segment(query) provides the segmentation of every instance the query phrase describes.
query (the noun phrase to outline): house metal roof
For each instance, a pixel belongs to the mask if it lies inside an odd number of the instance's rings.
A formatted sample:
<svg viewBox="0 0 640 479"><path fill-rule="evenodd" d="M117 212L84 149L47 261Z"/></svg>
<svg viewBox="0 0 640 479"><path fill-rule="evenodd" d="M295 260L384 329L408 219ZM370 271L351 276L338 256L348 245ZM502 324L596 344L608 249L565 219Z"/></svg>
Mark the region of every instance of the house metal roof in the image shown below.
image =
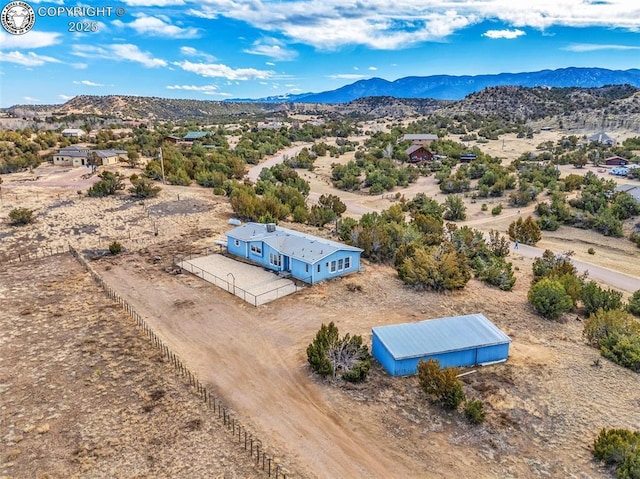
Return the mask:
<svg viewBox="0 0 640 479"><path fill-rule="evenodd" d="M507 343L512 342L510 338L482 314L475 314L427 320L419 322L377 327L372 328L373 332L396 360L457 351L473 348Z"/></svg>
<svg viewBox="0 0 640 479"><path fill-rule="evenodd" d="M189 131L183 138L184 140L197 139L203 138L209 134L209 132L193 131Z"/></svg>
<svg viewBox="0 0 640 479"><path fill-rule="evenodd" d="M588 141L593 142L604 143L611 142L615 142L615 140L604 132L600 132L588 137Z"/></svg>
<svg viewBox="0 0 640 479"><path fill-rule="evenodd" d="M87 153L86 151L78 150L60 150L60 151L57 155L74 158L87 158Z"/></svg>
<svg viewBox="0 0 640 479"><path fill-rule="evenodd" d="M85 135L86 133L84 130L76 128L67 128L63 130L62 129L62 134L76 134Z"/></svg>
<svg viewBox="0 0 640 479"><path fill-rule="evenodd" d="M408 148L407 147L406 153L410 155L412 153L420 149L424 149L424 147L420 145L413 145Z"/></svg>
<svg viewBox="0 0 640 479"><path fill-rule="evenodd" d="M267 224L257 223L246 223L225 233L228 238L241 240L246 242L255 241L263 242L284 255L312 264L337 251L345 251L362 252L362 249L329 240L282 227L276 226L274 232L267 232Z"/></svg>
<svg viewBox="0 0 640 479"><path fill-rule="evenodd" d="M438 139L438 135L434 134L405 134L403 138L405 140L410 140L414 141L419 140L436 140Z"/></svg>

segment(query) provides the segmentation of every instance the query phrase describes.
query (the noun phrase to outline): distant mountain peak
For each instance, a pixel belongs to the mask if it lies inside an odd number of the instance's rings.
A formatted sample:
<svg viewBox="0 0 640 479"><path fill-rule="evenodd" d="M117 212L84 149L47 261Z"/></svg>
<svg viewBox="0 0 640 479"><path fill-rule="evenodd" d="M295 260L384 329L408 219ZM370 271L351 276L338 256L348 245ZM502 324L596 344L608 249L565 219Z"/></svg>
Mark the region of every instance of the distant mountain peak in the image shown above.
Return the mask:
<svg viewBox="0 0 640 479"><path fill-rule="evenodd" d="M359 80L334 90L315 93L309 93L263 98L255 100L227 100L233 101L272 102L278 101L312 103L345 103L361 98L373 96L385 96L399 98L428 98L442 100L458 100L489 87L507 85L529 87L576 87L589 88L625 84L640 87L640 69L614 70L601 68L567 67L554 70L549 69L533 72L489 74L485 75L464 75L460 76L448 75L414 76L405 77L392 81L377 77Z"/></svg>

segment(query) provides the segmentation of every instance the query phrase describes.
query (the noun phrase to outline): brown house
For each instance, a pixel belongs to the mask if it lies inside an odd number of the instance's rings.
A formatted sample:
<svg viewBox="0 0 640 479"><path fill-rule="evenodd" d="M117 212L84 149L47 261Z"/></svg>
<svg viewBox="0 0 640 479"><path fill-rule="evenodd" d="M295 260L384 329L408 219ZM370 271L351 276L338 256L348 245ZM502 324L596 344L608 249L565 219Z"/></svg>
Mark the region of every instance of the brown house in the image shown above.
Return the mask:
<svg viewBox="0 0 640 479"><path fill-rule="evenodd" d="M628 164L630 162L627 159L619 156L613 156L605 159L605 164L609 166L624 166Z"/></svg>
<svg viewBox="0 0 640 479"><path fill-rule="evenodd" d="M410 163L424 163L432 161L434 157L433 153L425 147L418 145L414 145L405 150L408 155Z"/></svg>

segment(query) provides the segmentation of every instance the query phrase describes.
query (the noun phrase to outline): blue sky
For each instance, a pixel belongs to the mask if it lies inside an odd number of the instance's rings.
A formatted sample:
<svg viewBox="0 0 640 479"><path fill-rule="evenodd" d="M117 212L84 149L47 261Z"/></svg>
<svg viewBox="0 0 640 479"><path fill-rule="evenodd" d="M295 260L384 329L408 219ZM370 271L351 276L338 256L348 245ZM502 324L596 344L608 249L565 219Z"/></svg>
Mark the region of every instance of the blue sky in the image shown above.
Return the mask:
<svg viewBox="0 0 640 479"><path fill-rule="evenodd" d="M28 0L36 15L34 28L24 35L12 35L0 28L0 105L61 103L79 94L100 95L115 94L217 100L331 90L360 79L376 77L392 80L402 77L440 74L467 75L531 71L575 66L623 69L640 68L640 3L635 0L472 0L196 0L121 0L112 3ZM58 7L112 7L101 16L68 16L57 11ZM70 32L70 22L96 22L85 24L98 31L84 33Z"/></svg>

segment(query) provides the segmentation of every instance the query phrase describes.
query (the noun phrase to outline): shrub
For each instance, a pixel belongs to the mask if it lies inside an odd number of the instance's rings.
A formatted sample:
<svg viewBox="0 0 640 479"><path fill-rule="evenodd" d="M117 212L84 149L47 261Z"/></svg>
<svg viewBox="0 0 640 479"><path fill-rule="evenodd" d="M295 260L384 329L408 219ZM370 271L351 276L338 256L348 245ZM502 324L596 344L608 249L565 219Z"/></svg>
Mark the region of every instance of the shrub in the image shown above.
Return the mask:
<svg viewBox="0 0 640 479"><path fill-rule="evenodd" d="M472 424L477 425L482 423L485 419L486 414L484 410L484 406L481 400L473 399L465 402L464 412L465 418Z"/></svg>
<svg viewBox="0 0 640 479"><path fill-rule="evenodd" d="M119 173L114 173L107 171L105 171L97 175L102 179L88 189L88 196L93 197L101 197L113 195L119 190L123 190L125 188L123 175Z"/></svg>
<svg viewBox="0 0 640 479"><path fill-rule="evenodd" d="M149 198L156 197L161 190L161 186L154 186L152 180L148 178L140 176L133 174L135 175L131 175L130 180L133 186L128 189L131 195L138 198Z"/></svg>
<svg viewBox="0 0 640 479"><path fill-rule="evenodd" d="M492 208L491 213L494 217L495 216L499 215L502 211L503 208L500 204Z"/></svg>
<svg viewBox="0 0 640 479"><path fill-rule="evenodd" d="M588 247L587 253L591 255L595 255L595 251L594 248L590 247L589 249Z"/></svg>
<svg viewBox="0 0 640 479"><path fill-rule="evenodd" d="M591 315L585 322L583 334L588 342L592 345L599 348L606 344L610 344L613 338L617 338L634 335L640 333L640 324L636 321L626 312L618 310L605 311L601 310Z"/></svg>
<svg viewBox="0 0 640 479"><path fill-rule="evenodd" d="M488 210L488 207L486 203L483 203L481 206L481 211L483 211L483 212Z"/></svg>
<svg viewBox="0 0 640 479"><path fill-rule="evenodd" d="M113 241L109 246L109 250L112 255L116 255L122 252L122 246L119 242L115 241Z"/></svg>
<svg viewBox="0 0 640 479"><path fill-rule="evenodd" d="M640 477L640 433L636 431L632 431L624 429L602 429L593 444L593 454L595 458L603 462L616 468L616 477L628 479L636 479Z"/></svg>
<svg viewBox="0 0 640 479"><path fill-rule="evenodd" d="M10 224L17 226L26 225L31 223L34 221L33 214L33 210L26 208L22 207L18 207L11 210L9 213Z"/></svg>
<svg viewBox="0 0 640 479"><path fill-rule="evenodd" d="M544 278L531 287L528 294L528 300L539 314L545 318L554 320L559 318L562 314L570 311L573 307L573 302L571 297L566 291L561 282L557 280L548 278Z"/></svg>
<svg viewBox="0 0 640 479"><path fill-rule="evenodd" d="M340 338L338 329L332 321L329 325L322 324L314 340L307 348L307 355L308 361L314 371L323 377L330 375L334 378L341 376L343 380L351 382L360 382L365 380L371 365L371 358L367 346L363 344L362 337L357 335L351 336L347 333L344 337Z"/></svg>
<svg viewBox="0 0 640 479"><path fill-rule="evenodd" d="M541 238L541 232L538 223L530 216L523 220L520 218L509 225L508 234L512 241L517 241L524 244L531 245L535 245Z"/></svg>
<svg viewBox="0 0 640 479"><path fill-rule="evenodd" d="M588 314L592 314L601 309L607 311L622 308L622 293L611 289L606 290L602 288L596 283L594 281L590 281L582 287L582 291L581 298L585 309Z"/></svg>
<svg viewBox="0 0 640 479"><path fill-rule="evenodd" d="M439 404L449 410L455 410L464 401L465 397L460 379L457 377L458 373L458 368L449 368L441 369L439 361L431 359L418 362L418 377L419 383L422 389Z"/></svg>
<svg viewBox="0 0 640 479"><path fill-rule="evenodd" d="M629 300L629 302L627 306L627 311L635 316L639 316L640 318L640 290L639 290L635 292L634 292L632 296Z"/></svg>

